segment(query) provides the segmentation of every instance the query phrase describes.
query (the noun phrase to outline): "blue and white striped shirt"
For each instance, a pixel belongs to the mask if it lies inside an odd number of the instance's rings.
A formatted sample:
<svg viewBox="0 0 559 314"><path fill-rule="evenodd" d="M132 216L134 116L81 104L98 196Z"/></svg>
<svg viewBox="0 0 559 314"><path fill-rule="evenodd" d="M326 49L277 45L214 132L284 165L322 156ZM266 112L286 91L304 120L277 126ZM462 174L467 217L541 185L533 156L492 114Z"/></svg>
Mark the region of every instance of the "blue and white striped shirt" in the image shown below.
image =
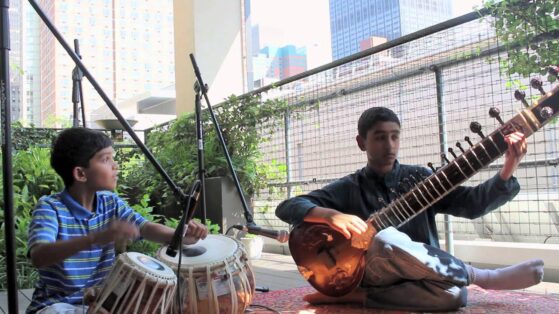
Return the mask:
<svg viewBox="0 0 559 314"><path fill-rule="evenodd" d="M101 231L109 226L112 221L119 220L129 221L140 228L147 222L142 216L135 212L120 198L114 193L106 191L96 193L96 210L92 212L83 207L65 190L63 192L49 196L44 196L40 198L36 207L33 212L29 230L29 250L41 243L50 243L84 236L90 233ZM112 267L115 255L114 243L102 246L94 245L88 250L81 251L59 263L37 269L40 277L36 285L31 304L27 309L27 313L33 313L42 308L57 303L82 304L83 294L84 289L99 284L105 277Z"/></svg>

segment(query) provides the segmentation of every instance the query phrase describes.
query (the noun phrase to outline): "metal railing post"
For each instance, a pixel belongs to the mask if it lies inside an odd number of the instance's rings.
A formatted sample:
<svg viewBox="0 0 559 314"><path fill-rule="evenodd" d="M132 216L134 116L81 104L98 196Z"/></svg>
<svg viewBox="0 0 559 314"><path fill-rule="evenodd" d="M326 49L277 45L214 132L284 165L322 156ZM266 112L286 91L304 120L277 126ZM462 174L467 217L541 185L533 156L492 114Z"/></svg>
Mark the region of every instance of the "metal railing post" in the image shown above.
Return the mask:
<svg viewBox="0 0 559 314"><path fill-rule="evenodd" d="M446 154L448 148L447 144L446 127L446 120L444 98L443 100L444 92L444 85L443 81L442 72L440 68L436 66L432 66L430 69L435 73L436 88L437 100L437 110L438 116L439 134L440 150L441 154ZM449 215L444 214L444 218L445 238L445 248L448 253L453 255L454 253L453 234L452 223ZM441 160L443 162L442 157Z"/></svg>

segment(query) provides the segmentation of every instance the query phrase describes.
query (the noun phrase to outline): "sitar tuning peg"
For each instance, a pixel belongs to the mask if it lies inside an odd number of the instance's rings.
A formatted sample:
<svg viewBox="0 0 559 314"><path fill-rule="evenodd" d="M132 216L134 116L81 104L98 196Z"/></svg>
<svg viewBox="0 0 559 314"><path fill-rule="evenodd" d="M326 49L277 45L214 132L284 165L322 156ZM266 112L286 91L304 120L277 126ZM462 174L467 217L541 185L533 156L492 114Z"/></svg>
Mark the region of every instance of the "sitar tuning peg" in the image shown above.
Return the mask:
<svg viewBox="0 0 559 314"><path fill-rule="evenodd" d="M421 182L426 176L423 174L418 170L416 170L415 173L418 176L410 175L410 176L414 181L417 184Z"/></svg>
<svg viewBox="0 0 559 314"><path fill-rule="evenodd" d="M454 145L458 148L459 148L462 153L466 152L465 151L462 146L460 142L458 142Z"/></svg>
<svg viewBox="0 0 559 314"><path fill-rule="evenodd" d="M548 74L553 76L557 79L559 79L559 66L550 66L548 69Z"/></svg>
<svg viewBox="0 0 559 314"><path fill-rule="evenodd" d="M484 138L485 137L481 130L482 130L482 128L481 124L475 121L474 121L470 123L470 130L474 133L475 133L482 138Z"/></svg>
<svg viewBox="0 0 559 314"><path fill-rule="evenodd" d="M391 188L390 187L389 192L393 194L397 197L399 197L400 194L393 188Z"/></svg>
<svg viewBox="0 0 559 314"><path fill-rule="evenodd" d="M386 207L387 205L386 200L385 202L384 198L380 197L378 197L378 201L381 205L382 207Z"/></svg>
<svg viewBox="0 0 559 314"><path fill-rule="evenodd" d="M449 146L448 151L456 160L457 156L454 151L452 147L450 147Z"/></svg>
<svg viewBox="0 0 559 314"><path fill-rule="evenodd" d="M470 138L469 136L465 136L464 140L472 147L473 147L473 143L472 143Z"/></svg>
<svg viewBox="0 0 559 314"><path fill-rule="evenodd" d="M414 174L411 174L408 176L409 177L403 180L407 182L411 185L409 186L412 187L419 182L416 181L416 178L412 175Z"/></svg>
<svg viewBox="0 0 559 314"><path fill-rule="evenodd" d="M413 184L411 184L409 179L408 178L404 178L399 184L399 186L401 193L405 193L406 192L413 187Z"/></svg>
<svg viewBox="0 0 559 314"><path fill-rule="evenodd" d="M536 89L543 95L545 95L545 91L543 89L543 83L541 79L539 78L533 78L530 80L530 84L532 88Z"/></svg>
<svg viewBox="0 0 559 314"><path fill-rule="evenodd" d="M522 102L522 103L527 109L530 106L525 99L526 95L524 91L518 90L516 90L514 94L515 99Z"/></svg>
<svg viewBox="0 0 559 314"><path fill-rule="evenodd" d="M494 118L502 125L504 125L504 123L500 116L500 110L496 107L491 107L489 111L489 113L490 117Z"/></svg>
<svg viewBox="0 0 559 314"><path fill-rule="evenodd" d="M450 162L444 153L441 153L440 157L441 155L441 157L446 163L450 163Z"/></svg>
<svg viewBox="0 0 559 314"><path fill-rule="evenodd" d="M427 164L430 169L434 172L436 172L436 170L433 164L434 163L428 162Z"/></svg>

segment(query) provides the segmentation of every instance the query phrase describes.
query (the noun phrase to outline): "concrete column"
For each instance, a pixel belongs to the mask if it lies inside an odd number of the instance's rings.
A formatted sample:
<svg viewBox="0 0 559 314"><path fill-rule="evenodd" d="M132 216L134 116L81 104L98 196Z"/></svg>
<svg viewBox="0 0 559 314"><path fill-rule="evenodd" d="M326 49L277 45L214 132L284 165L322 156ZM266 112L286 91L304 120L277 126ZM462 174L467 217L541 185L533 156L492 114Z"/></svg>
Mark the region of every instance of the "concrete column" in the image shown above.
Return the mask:
<svg viewBox="0 0 559 314"><path fill-rule="evenodd" d="M177 115L194 111L194 92L193 88L195 77L189 55L193 52L200 69L204 81L209 87L208 95L212 105L218 104L231 94L239 95L245 92L245 72L243 60L245 56L244 41L242 22L244 18L242 8L243 0L174 0L175 54L176 76L176 109Z"/></svg>

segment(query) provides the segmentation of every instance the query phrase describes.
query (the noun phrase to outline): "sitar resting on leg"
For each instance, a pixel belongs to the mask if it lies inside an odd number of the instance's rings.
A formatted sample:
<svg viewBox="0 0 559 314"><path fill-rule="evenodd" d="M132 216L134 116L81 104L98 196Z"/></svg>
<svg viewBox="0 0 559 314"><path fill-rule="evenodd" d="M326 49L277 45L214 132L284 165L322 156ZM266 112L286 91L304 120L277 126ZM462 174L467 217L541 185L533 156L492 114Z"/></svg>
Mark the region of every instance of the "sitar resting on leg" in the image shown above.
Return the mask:
<svg viewBox="0 0 559 314"><path fill-rule="evenodd" d="M477 123L471 123L470 128L481 136L482 140L475 145L466 137L470 147L431 175L416 184L413 188L370 216L366 221L368 228L366 232L348 239L344 235L324 224L304 222L296 226L290 233L289 247L294 260L300 272L316 290L326 295L335 297L347 294L355 289L362 280L365 269L365 254L374 236L380 231L389 227L400 227L434 204L482 169L503 155L508 148L504 137L516 131L521 132L527 137L533 134L559 114L559 85L546 94L540 80L532 79L531 86L541 92L542 96L530 106L525 102L523 92L517 91L514 96L523 102L526 108L506 122L501 121L497 108L491 108L490 115L496 118L502 125L488 136L483 136ZM557 67L552 67L550 73L557 76Z"/></svg>

